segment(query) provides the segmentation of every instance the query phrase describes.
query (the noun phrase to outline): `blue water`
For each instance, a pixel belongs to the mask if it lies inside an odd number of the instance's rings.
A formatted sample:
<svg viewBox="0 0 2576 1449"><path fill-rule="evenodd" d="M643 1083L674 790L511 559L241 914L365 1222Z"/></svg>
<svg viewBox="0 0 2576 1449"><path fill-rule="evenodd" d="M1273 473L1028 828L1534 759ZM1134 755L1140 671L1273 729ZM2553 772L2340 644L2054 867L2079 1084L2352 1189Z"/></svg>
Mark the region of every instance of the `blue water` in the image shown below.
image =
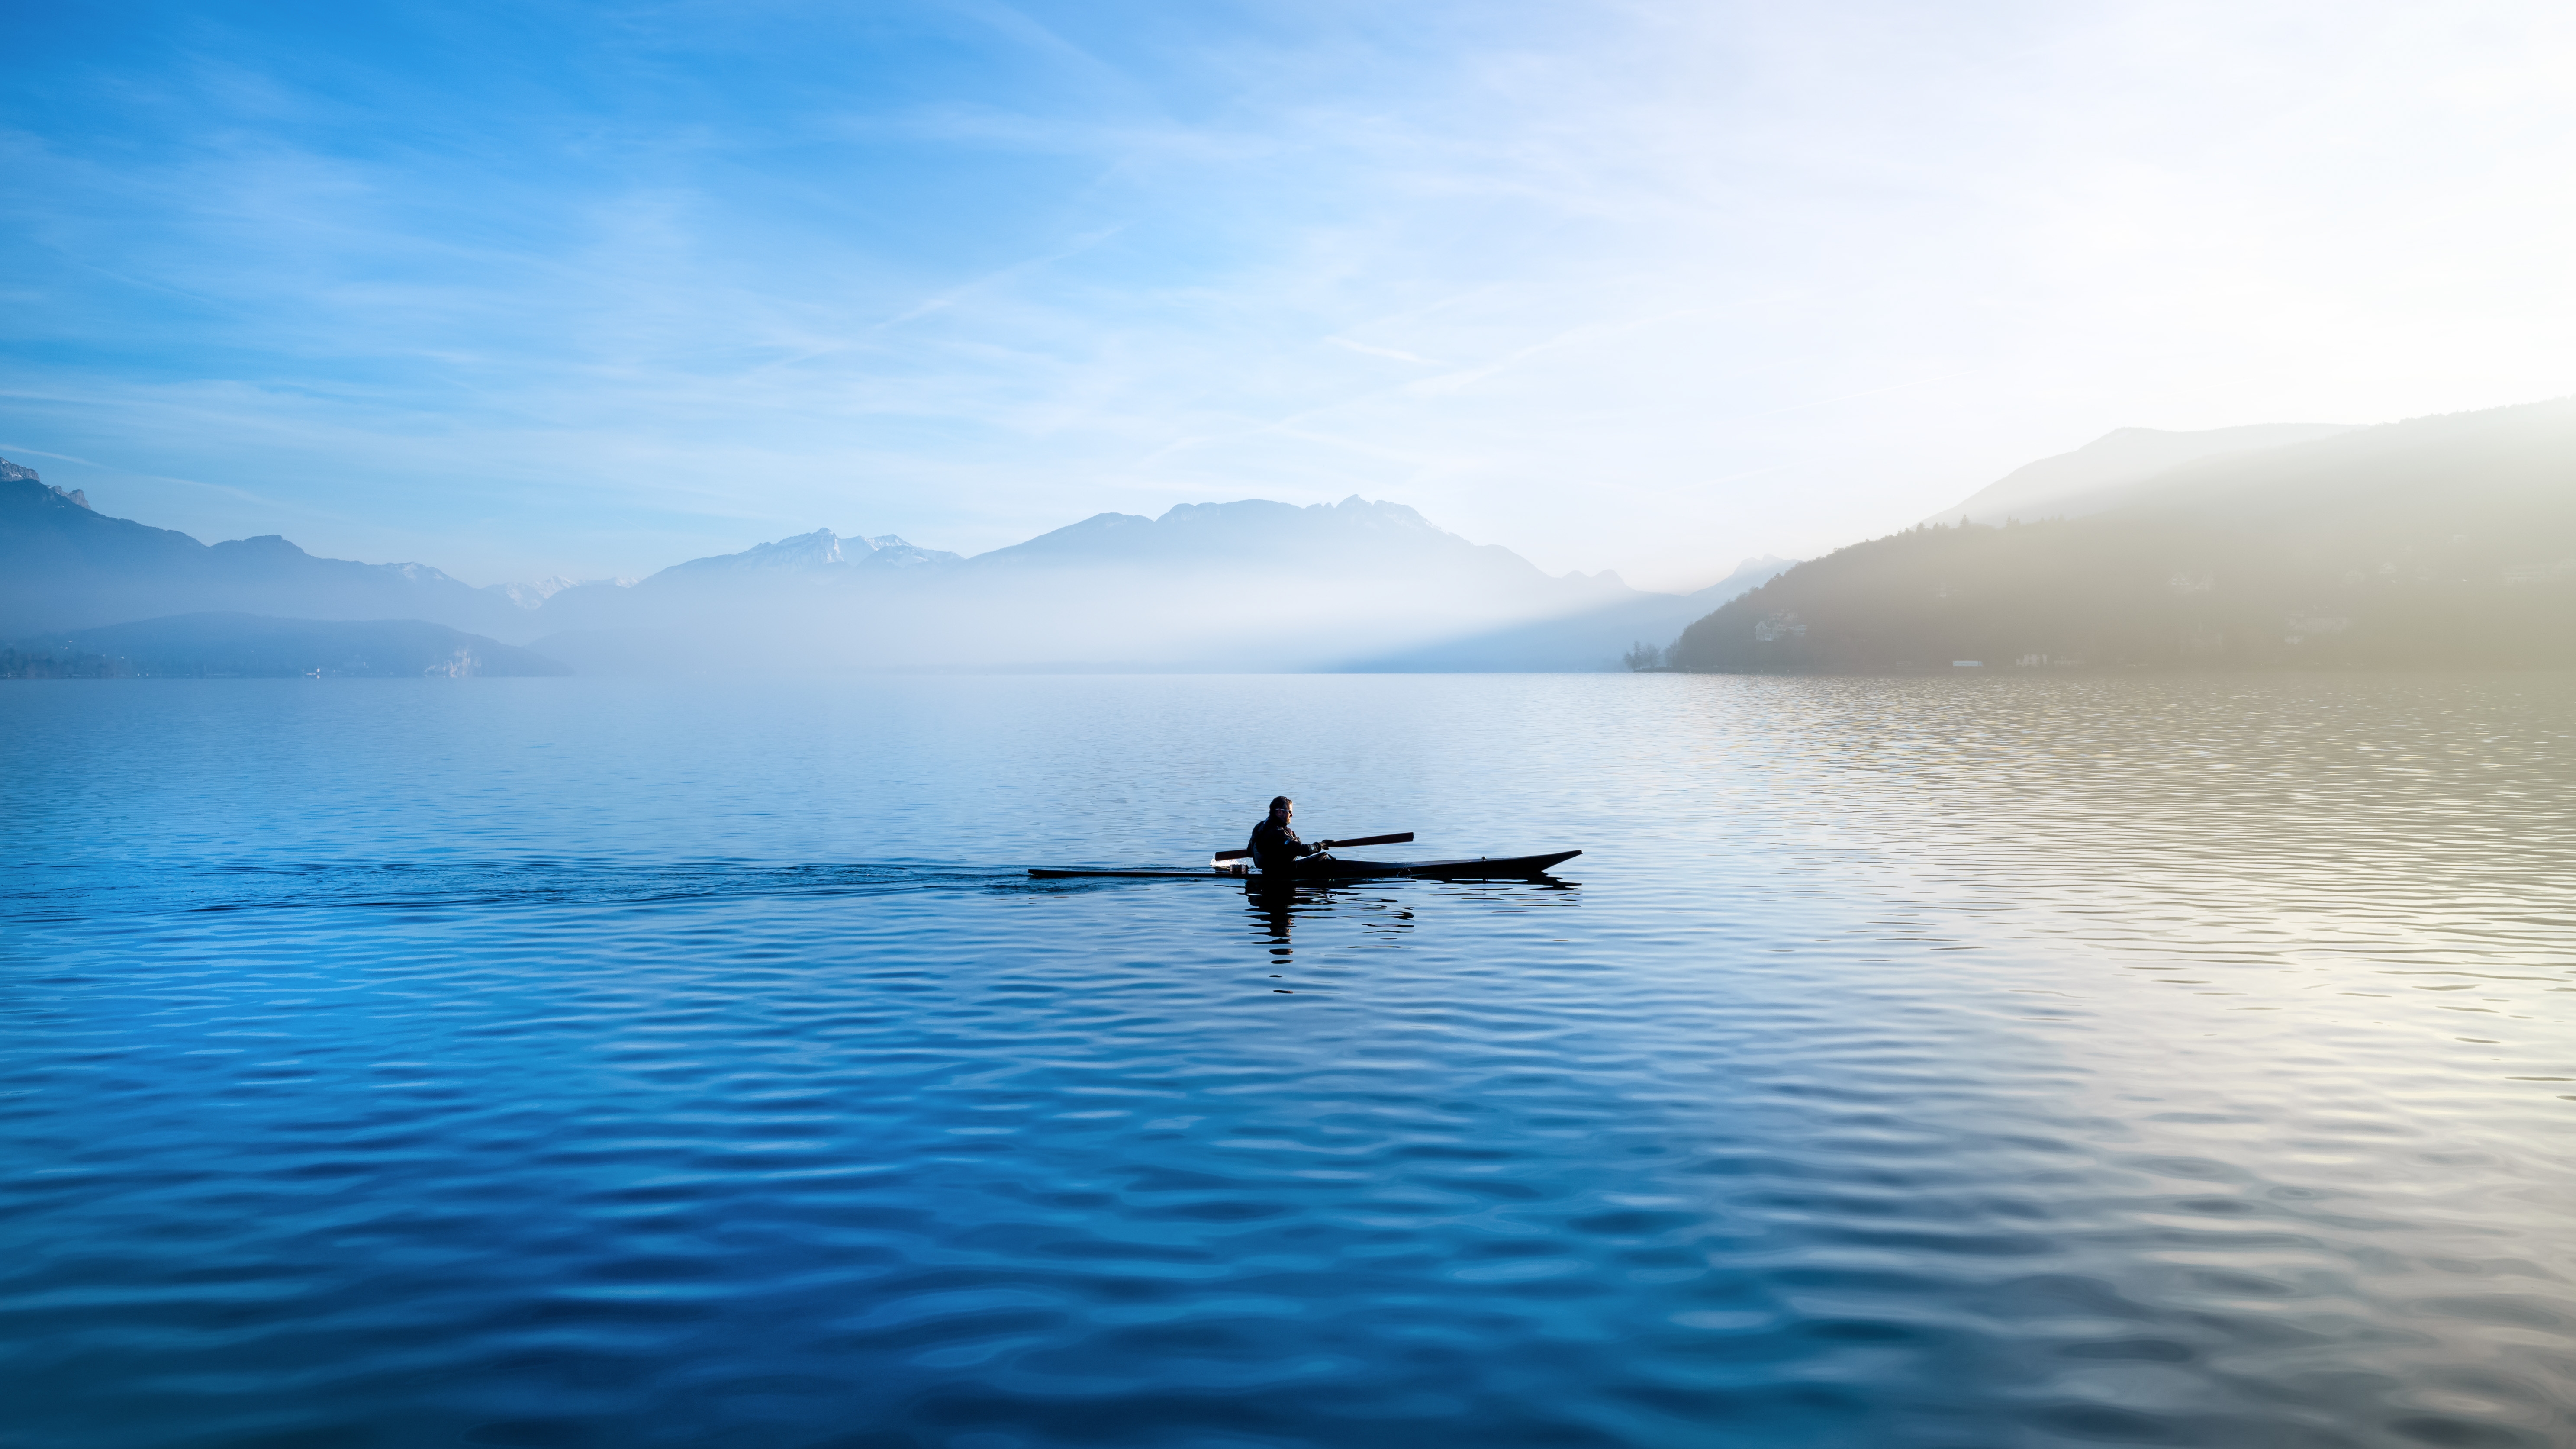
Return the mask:
<svg viewBox="0 0 2576 1449"><path fill-rule="evenodd" d="M1741 1445L2568 1445L2576 1429L2576 681L2560 676L1818 680L1568 676L924 679L733 684L596 681L133 681L0 685L0 1445L794 1446ZM1583 848L1552 882L1380 882L1272 900L1227 882L1030 882L1030 863L1201 864L1285 789L1315 836L1415 829L1420 856Z"/></svg>

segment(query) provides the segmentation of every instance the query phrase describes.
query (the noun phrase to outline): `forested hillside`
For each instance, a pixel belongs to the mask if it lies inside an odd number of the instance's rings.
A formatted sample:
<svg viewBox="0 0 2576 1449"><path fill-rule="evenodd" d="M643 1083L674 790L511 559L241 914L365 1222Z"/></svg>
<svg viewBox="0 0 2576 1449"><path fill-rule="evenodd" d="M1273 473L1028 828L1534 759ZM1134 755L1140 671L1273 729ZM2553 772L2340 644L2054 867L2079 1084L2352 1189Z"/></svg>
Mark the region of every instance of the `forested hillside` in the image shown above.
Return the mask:
<svg viewBox="0 0 2576 1449"><path fill-rule="evenodd" d="M2074 519L1922 527L1846 548L1793 569L1692 624L1667 654L1674 667L1708 670L1872 670L2014 665L2187 666L2214 665L2438 666L2576 664L2576 402L2563 401L2412 421L2190 464L2134 487L2120 507Z"/></svg>
<svg viewBox="0 0 2576 1449"><path fill-rule="evenodd" d="M2152 666L2309 664L2351 666L2576 664L2576 559L2515 561L2499 542L2435 537L2392 558L2289 551L2263 536L2178 520L2082 519L2001 526L1926 527L1847 548L1799 567L1692 624L1669 653L1671 664L1686 669L1871 671L1981 664Z"/></svg>

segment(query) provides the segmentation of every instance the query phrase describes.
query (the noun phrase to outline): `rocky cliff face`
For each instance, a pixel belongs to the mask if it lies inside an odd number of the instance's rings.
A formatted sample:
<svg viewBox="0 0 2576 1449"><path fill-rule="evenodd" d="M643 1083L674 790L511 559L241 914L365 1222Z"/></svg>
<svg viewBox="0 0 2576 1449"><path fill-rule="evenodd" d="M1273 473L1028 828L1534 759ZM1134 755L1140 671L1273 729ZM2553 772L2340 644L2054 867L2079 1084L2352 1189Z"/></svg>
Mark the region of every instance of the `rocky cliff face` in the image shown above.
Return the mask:
<svg viewBox="0 0 2576 1449"><path fill-rule="evenodd" d="M0 482L17 482L40 483L41 479L34 469L0 458ZM90 510L92 506L82 490L76 489L67 491L56 485L46 485L53 494L84 510Z"/></svg>

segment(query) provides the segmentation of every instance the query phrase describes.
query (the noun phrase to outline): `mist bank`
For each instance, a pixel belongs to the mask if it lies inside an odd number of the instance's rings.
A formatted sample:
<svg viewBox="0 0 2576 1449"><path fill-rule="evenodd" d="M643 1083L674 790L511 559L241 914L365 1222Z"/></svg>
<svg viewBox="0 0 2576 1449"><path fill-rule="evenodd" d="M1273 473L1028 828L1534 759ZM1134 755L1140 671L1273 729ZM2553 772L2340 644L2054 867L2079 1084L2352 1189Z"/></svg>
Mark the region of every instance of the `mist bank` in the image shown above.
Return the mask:
<svg viewBox="0 0 2576 1449"><path fill-rule="evenodd" d="M1804 562L1693 622L1664 655L1673 668L1720 671L1875 671L1979 667L2560 666L2576 664L2576 399L2209 450L2142 478L2063 468L2073 487L2003 490L2031 512L1986 523L1930 524Z"/></svg>
<svg viewBox="0 0 2576 1449"><path fill-rule="evenodd" d="M1566 617L1545 619L1349 661L1342 667L1349 672L1520 672L1574 669L1607 669L1650 641L1661 640L1715 608L1791 568L1794 560L1768 556L1743 561L1716 585L1682 596L1651 594Z"/></svg>
<svg viewBox="0 0 2576 1449"><path fill-rule="evenodd" d="M977 669L1298 670L1360 668L1556 670L1612 669L1632 640L1667 635L1769 572L1758 568L1694 596L1635 591L1612 573L1549 575L1516 554L1444 531L1404 504L1360 499L1303 507L1261 500L1176 506L1157 519L1109 512L971 559L888 536L844 536L827 529L672 566L641 580L472 587L427 564L372 564L316 558L277 536L215 544L102 513L12 464L0 478L0 638L55 635L183 614L346 621L410 618L533 649L586 673L640 674Z"/></svg>

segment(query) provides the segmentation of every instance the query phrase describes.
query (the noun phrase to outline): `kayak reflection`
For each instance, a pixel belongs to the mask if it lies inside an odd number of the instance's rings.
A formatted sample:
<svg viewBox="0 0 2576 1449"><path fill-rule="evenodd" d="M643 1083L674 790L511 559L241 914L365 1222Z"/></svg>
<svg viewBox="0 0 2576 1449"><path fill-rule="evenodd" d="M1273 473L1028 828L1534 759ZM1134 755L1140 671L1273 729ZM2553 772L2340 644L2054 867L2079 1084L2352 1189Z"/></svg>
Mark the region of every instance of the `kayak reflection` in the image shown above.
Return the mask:
<svg viewBox="0 0 2576 1449"><path fill-rule="evenodd" d="M1243 880L1247 910L1255 924L1255 939L1266 945L1273 967L1285 967L1293 955L1292 934L1299 915L1317 919L1349 914L1356 906L1381 919L1369 923L1389 930L1410 931L1414 913L1399 900L1382 894L1383 887L1372 889L1321 879L1299 879L1291 875L1254 873ZM1284 984L1274 990L1293 995L1293 988Z"/></svg>
<svg viewBox="0 0 2576 1449"><path fill-rule="evenodd" d="M1329 919L1360 928L1365 940L1351 940L1346 932L1335 934L1336 947L1395 946L1416 927L1417 905L1428 903L1409 888L1401 894L1388 894L1390 882L1254 873L1241 878L1247 913L1254 925L1254 939L1266 948L1272 968L1284 968L1294 954L1293 935L1301 919L1312 929ZM1441 882L1427 901L1476 908L1522 909L1573 906L1579 899L1577 883L1543 875L1502 882ZM1294 984L1282 974L1274 991L1294 995ZM1352 959L1336 954L1318 959L1348 964Z"/></svg>
<svg viewBox="0 0 2576 1449"><path fill-rule="evenodd" d="M1283 960L1292 954L1290 942L1299 893L1293 878L1258 874L1246 877L1245 896L1252 913L1265 929L1272 955Z"/></svg>

